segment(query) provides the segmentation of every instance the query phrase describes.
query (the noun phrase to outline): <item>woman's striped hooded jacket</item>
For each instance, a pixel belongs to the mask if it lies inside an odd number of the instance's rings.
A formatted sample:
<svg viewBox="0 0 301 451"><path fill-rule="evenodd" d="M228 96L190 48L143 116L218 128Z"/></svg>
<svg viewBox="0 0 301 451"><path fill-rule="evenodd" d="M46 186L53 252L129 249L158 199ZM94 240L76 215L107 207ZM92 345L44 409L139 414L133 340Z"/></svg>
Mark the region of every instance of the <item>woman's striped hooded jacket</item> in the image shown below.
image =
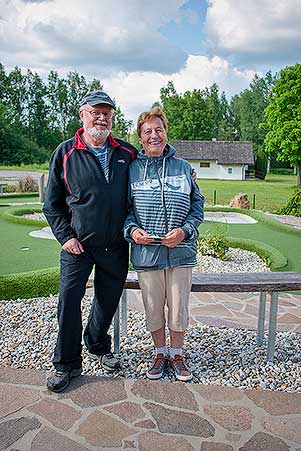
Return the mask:
<svg viewBox="0 0 301 451"><path fill-rule="evenodd" d="M198 227L203 221L204 215L203 211L204 203L204 198L200 193L197 185L191 177L191 167L187 161L174 157L175 150L172 146L167 145L161 157L146 157L145 153L140 152L136 160L131 163L129 170L129 211L124 228L124 236L131 244L131 260L136 270L159 270L180 266L193 266L196 262L196 241L198 237ZM181 227L185 233L185 240L173 249L159 244L138 245L132 240L131 235L136 228L141 228L154 235L163 236L168 232L176 227Z"/></svg>

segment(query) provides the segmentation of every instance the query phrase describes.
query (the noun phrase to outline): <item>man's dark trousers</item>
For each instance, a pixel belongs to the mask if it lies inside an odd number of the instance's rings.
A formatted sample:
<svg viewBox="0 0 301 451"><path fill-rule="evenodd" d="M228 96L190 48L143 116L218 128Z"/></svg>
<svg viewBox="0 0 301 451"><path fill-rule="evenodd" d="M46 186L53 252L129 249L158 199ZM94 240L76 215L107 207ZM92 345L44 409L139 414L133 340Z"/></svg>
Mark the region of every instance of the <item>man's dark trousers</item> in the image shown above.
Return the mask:
<svg viewBox="0 0 301 451"><path fill-rule="evenodd" d="M59 330L54 354L53 363L57 370L62 371L81 367L82 361L81 353L82 349L82 327L81 304L86 288L86 284L95 263L94 290L94 297L84 335L84 340L89 352L94 354L101 355L111 351L111 337L107 333L118 305L125 281L128 268L128 246L125 242L117 248L106 249L94 247L85 248L85 252L79 255L72 254L62 250L60 261L61 268L60 277L60 290L58 308L58 318Z"/></svg>

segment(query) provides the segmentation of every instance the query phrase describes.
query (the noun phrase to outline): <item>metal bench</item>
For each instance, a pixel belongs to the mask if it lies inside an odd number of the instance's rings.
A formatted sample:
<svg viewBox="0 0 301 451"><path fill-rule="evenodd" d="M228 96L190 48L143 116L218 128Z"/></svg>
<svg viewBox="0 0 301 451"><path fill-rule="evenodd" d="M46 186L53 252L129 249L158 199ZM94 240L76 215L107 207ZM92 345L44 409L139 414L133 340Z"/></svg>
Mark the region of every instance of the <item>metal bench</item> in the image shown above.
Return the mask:
<svg viewBox="0 0 301 451"><path fill-rule="evenodd" d="M270 310L268 328L267 362L273 362L275 348L277 317L279 292L301 290L301 273L297 272L271 272L249 273L207 273L193 272L192 292L259 292L258 324L257 331L257 343L260 347L263 343L265 318L266 310L266 294L270 294ZM127 334L127 300L126 289L140 289L138 282L137 276L135 272L129 272L127 278L124 288L120 304L114 317L114 350L117 354L120 350L120 331L123 336Z"/></svg>

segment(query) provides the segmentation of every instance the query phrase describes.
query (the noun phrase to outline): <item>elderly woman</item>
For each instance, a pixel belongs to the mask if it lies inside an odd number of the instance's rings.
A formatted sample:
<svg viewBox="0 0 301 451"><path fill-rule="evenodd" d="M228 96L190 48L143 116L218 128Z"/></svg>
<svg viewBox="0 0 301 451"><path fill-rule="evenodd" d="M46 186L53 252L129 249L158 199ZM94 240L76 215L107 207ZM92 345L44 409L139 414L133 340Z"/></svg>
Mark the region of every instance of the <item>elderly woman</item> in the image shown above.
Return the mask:
<svg viewBox="0 0 301 451"><path fill-rule="evenodd" d="M153 363L146 373L149 379L159 379L163 374L169 361L178 380L187 381L193 377L183 358L183 347L185 331L189 322L188 304L192 278L192 268L196 262L196 242L198 235L198 227L203 221L203 198L191 176L191 167L185 160L175 157L175 149L167 143L167 120L163 111L156 106L148 112L142 113L138 119L137 130L140 141L143 147L136 160L129 167L129 211L124 228L125 238L132 243L131 250L131 261L138 274L146 315L146 325L152 336L156 352ZM170 337L169 357L166 346L165 315L165 305L168 310L167 321Z"/></svg>

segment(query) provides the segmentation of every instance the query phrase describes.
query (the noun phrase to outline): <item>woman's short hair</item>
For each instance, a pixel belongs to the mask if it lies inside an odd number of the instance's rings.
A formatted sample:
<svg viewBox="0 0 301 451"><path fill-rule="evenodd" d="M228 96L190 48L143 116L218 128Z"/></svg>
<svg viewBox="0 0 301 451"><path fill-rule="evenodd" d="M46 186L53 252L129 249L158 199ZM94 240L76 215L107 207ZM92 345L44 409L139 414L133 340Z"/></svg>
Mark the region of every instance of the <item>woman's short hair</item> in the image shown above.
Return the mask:
<svg viewBox="0 0 301 451"><path fill-rule="evenodd" d="M166 116L164 112L161 108L156 106L157 107L152 107L150 111L143 112L139 115L137 123L137 133L140 138L141 136L141 129L144 123L153 119L153 118L157 118L161 119L165 130L167 133L168 127L168 122Z"/></svg>

